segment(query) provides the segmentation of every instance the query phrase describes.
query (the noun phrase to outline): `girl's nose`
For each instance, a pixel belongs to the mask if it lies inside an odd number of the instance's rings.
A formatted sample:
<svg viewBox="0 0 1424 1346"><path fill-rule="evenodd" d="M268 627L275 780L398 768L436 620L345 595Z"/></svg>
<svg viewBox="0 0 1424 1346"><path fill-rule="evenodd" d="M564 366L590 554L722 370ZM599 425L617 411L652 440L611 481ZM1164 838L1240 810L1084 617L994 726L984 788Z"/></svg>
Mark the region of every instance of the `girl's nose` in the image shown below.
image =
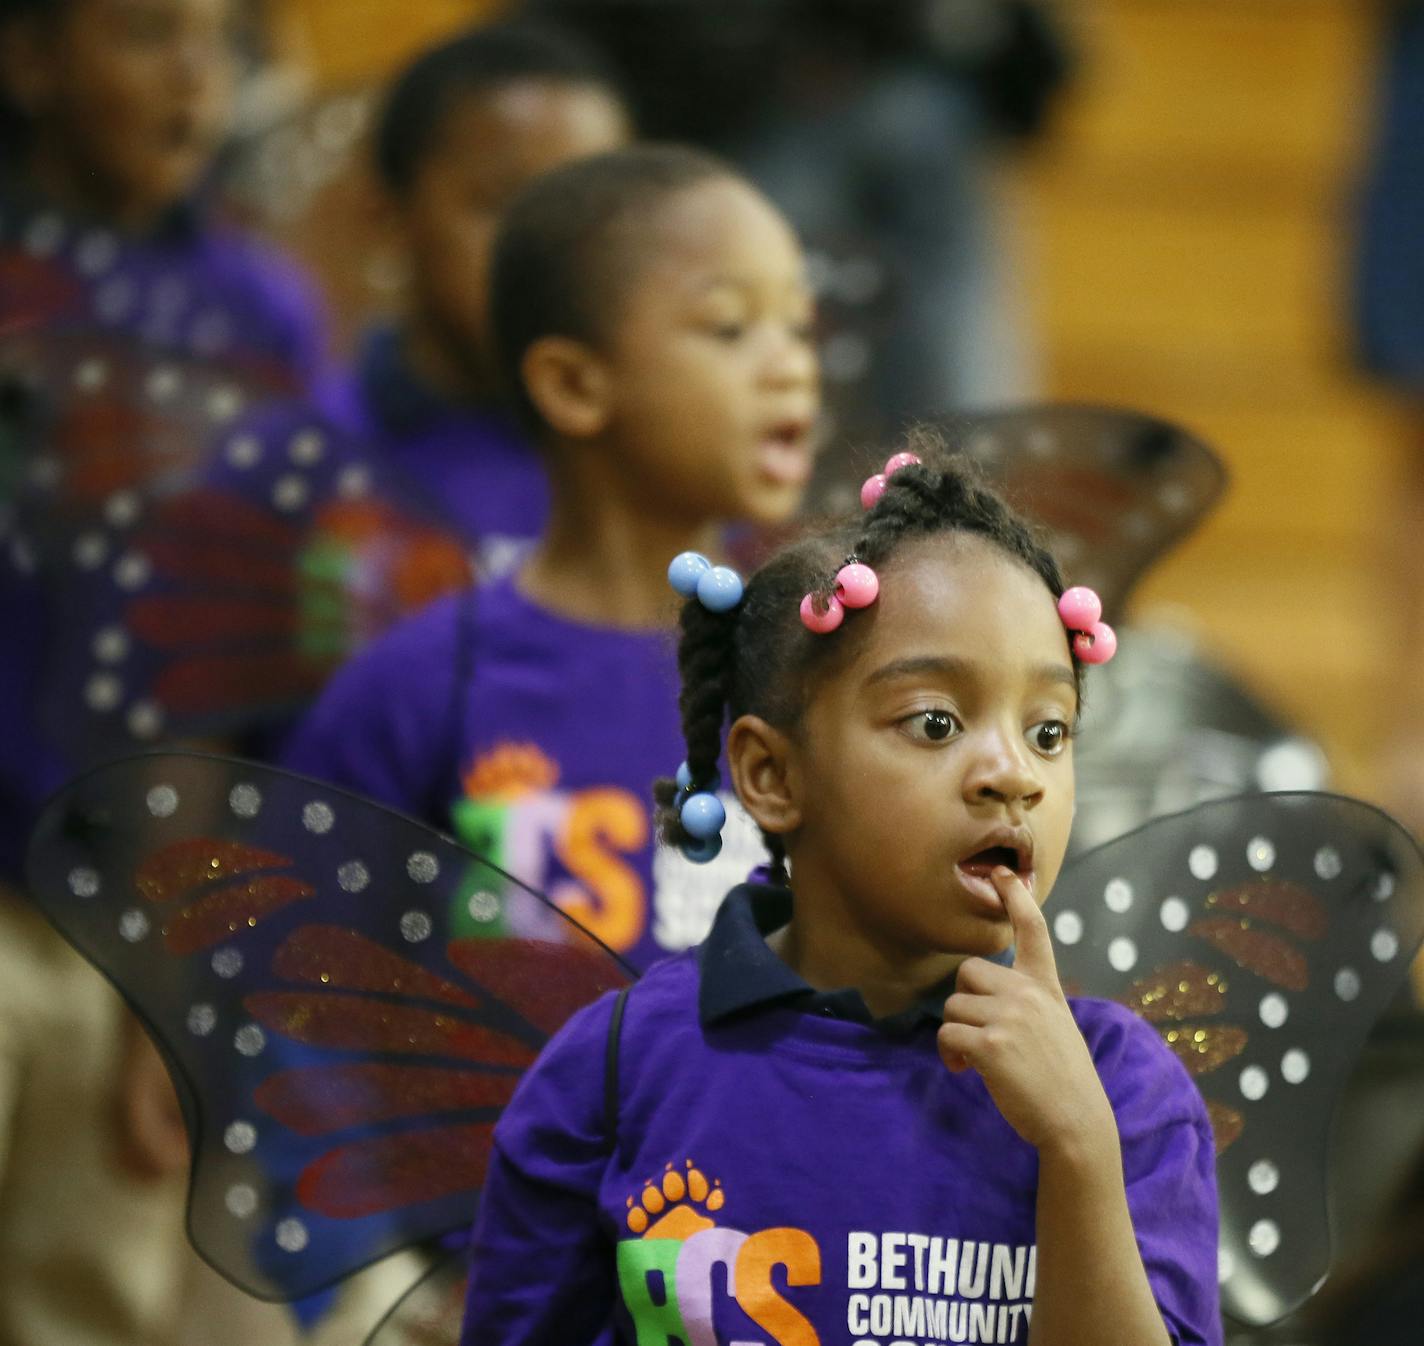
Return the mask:
<svg viewBox="0 0 1424 1346"><path fill-rule="evenodd" d="M1017 736L999 732L984 733L964 777L964 794L967 803L991 801L1032 805L1042 796L1043 783L1027 746Z"/></svg>

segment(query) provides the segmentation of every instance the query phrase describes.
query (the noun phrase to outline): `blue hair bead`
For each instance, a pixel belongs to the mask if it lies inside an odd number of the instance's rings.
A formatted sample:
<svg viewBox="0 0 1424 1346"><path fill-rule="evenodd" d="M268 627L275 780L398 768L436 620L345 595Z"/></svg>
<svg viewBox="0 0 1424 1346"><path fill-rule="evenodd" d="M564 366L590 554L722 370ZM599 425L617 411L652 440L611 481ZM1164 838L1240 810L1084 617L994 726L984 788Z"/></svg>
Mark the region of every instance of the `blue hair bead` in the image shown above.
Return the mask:
<svg viewBox="0 0 1424 1346"><path fill-rule="evenodd" d="M675 782L679 790L687 794L693 793L693 783L688 763L684 761L679 766L675 774ZM710 774L710 780L705 783L704 788L711 791L719 789L721 785L720 773L714 770Z"/></svg>
<svg viewBox="0 0 1424 1346"><path fill-rule="evenodd" d="M715 613L727 612L738 605L742 598L744 586L741 579L733 569L715 565L700 575L696 583L696 596L704 607Z"/></svg>
<svg viewBox="0 0 1424 1346"><path fill-rule="evenodd" d="M688 551L676 556L668 566L668 579L673 589L685 598L690 598L697 594L700 578L713 568L707 557L699 553Z"/></svg>
<svg viewBox="0 0 1424 1346"><path fill-rule="evenodd" d="M722 848L722 840L721 835L715 834L695 842L683 843L680 848L685 858L694 863L705 864L716 858Z"/></svg>
<svg viewBox="0 0 1424 1346"><path fill-rule="evenodd" d="M683 830L692 836L702 840L719 834L726 821L726 810L716 795L704 791L693 795L682 804L679 817Z"/></svg>

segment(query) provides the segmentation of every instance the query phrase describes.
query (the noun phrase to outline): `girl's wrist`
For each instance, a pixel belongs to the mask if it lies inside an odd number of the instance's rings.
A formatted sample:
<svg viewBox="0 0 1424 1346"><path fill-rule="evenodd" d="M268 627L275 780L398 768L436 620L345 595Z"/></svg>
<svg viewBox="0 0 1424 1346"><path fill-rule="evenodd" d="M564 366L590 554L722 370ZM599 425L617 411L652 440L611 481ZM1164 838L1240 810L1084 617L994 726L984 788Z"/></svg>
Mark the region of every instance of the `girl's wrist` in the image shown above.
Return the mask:
<svg viewBox="0 0 1424 1346"><path fill-rule="evenodd" d="M1040 1165L1049 1164L1084 1172L1096 1169L1110 1170L1121 1175L1121 1148L1114 1114L1104 1095L1101 1106L1092 1106L1075 1113L1072 1118L1049 1133L1038 1145Z"/></svg>

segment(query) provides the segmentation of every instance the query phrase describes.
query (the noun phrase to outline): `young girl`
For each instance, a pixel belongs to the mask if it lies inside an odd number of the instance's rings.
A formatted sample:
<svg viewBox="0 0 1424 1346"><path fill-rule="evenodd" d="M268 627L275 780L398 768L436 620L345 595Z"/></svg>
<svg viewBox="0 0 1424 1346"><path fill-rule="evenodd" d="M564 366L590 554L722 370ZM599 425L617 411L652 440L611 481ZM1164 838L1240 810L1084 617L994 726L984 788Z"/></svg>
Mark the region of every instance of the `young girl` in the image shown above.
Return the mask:
<svg viewBox="0 0 1424 1346"><path fill-rule="evenodd" d="M501 1121L476 1226L464 1344L719 1343L1122 1342L1137 1346L1219 1343L1213 1138L1199 1093L1149 1026L1110 1002L1064 999L1041 911L1064 858L1074 805L1072 745L1084 658L1100 659L1112 641L1082 589L1066 598L1058 566L1002 503L951 465L896 456L888 483L859 526L806 538L771 559L725 612L689 600L681 617L685 770L659 787L663 836L694 852L716 835L706 798L722 746L737 795L771 849L773 881L732 888L704 945L655 966L621 999L608 996L572 1019L524 1079ZM681 557L673 576L685 591L702 563Z"/></svg>
<svg viewBox="0 0 1424 1346"><path fill-rule="evenodd" d="M198 193L229 123L237 67L231 32L237 11L233 0L0 0L0 239L11 256L0 258L0 272L24 262L56 270L55 290L73 281L75 306L59 316L98 322L150 342L253 365L283 383L305 385L320 373L325 335L313 289L291 264L244 236L216 227L205 216ZM0 303L0 330L25 295L20 285Z"/></svg>
<svg viewBox="0 0 1424 1346"><path fill-rule="evenodd" d="M811 469L810 434L818 406L817 367L810 333L811 303L797 241L773 207L721 162L678 148L645 146L587 159L540 178L510 208L496 246L492 288L494 338L548 464L552 494L549 523L536 549L514 576L434 605L371 646L335 677L285 753L285 763L442 825L558 902L637 966L701 939L726 882L667 851L655 855L645 786L679 750L675 677L669 647L666 557L680 549L714 550L723 520L776 523L794 512ZM499 933L509 918L500 893L473 893L465 933ZM743 875L759 849L749 823L722 857L726 874Z"/></svg>
<svg viewBox="0 0 1424 1346"><path fill-rule="evenodd" d="M490 252L499 216L521 189L541 173L583 156L620 147L630 138L630 121L618 94L593 54L553 31L527 25L503 24L476 29L422 55L392 86L376 131L374 159L384 197L383 213L409 276L404 311L394 325L380 325L368 335L353 376L332 387L326 399L336 417L367 437L383 454L440 498L464 535L479 541L485 560L496 570L514 546L536 538L547 516L547 488L539 455L503 408L501 377L490 345L488 288Z"/></svg>

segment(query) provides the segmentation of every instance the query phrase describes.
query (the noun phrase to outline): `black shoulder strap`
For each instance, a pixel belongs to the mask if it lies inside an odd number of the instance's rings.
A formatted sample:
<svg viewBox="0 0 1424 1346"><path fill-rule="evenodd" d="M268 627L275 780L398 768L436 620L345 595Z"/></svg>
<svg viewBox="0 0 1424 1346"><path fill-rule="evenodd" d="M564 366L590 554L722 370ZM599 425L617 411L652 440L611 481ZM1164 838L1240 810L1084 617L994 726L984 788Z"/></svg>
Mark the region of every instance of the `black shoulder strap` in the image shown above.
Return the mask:
<svg viewBox="0 0 1424 1346"><path fill-rule="evenodd" d="M631 987L625 986L619 993L614 1004L610 1022L605 1056L604 1101L605 1133L609 1140L611 1153L617 1146L617 1127L619 1108L619 1078L618 1067L622 1025L626 1004Z"/></svg>

